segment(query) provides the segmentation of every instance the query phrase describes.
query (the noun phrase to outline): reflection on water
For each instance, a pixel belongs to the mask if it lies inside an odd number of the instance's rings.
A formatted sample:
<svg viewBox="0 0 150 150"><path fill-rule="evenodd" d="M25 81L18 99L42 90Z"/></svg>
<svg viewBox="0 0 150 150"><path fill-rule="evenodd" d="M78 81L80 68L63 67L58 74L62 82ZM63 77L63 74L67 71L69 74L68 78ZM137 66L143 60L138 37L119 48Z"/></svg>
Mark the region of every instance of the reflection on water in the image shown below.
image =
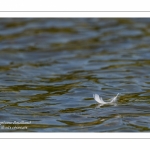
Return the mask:
<svg viewBox="0 0 150 150"><path fill-rule="evenodd" d="M0 132L8 131L9 132L17 132L22 131L27 132L31 131L38 132L142 132L150 130L150 80L150 29L150 19L121 19L81 18L68 19L66 18L59 18L55 19L49 18L40 18L14 19L9 18L3 19L1 17L0 22L0 88L0 120L1 124ZM97 93L102 97L108 99L121 92L117 106L111 105L97 108L97 103L93 98L93 93ZM4 122L24 121L32 123L21 126L27 126L27 129L10 129L1 127L11 127L15 125L11 124L5 124Z"/></svg>

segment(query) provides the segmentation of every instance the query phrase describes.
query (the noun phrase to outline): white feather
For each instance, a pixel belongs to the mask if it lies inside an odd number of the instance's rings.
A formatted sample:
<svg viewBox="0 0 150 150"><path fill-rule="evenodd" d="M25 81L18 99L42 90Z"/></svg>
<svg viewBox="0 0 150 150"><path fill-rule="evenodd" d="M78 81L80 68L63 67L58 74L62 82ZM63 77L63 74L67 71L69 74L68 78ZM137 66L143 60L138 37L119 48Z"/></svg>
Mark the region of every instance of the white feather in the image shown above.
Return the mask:
<svg viewBox="0 0 150 150"><path fill-rule="evenodd" d="M103 105L104 104L111 104L116 102L117 100L117 96L118 98L119 92L116 96L110 99L110 102L107 102L103 101L102 97L98 97L100 96L97 94L93 94L94 99L99 103Z"/></svg>

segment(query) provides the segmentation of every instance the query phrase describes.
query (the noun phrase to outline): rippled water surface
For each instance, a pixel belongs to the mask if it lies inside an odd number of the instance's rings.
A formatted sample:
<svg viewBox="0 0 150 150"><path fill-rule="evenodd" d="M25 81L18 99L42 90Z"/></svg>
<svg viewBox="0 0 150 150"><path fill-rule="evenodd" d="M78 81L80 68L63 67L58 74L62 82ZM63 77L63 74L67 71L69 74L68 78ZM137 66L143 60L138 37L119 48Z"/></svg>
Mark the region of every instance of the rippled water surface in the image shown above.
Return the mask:
<svg viewBox="0 0 150 150"><path fill-rule="evenodd" d="M142 19L134 18L127 19L83 18L74 18L70 19L64 18L26 18L22 19L6 18L1 18L0 21L0 125L0 132L31 132L29 131L38 132L146 132L150 131L150 19ZM106 105L99 107L93 96L94 92L98 94L106 100L120 93L117 105Z"/></svg>

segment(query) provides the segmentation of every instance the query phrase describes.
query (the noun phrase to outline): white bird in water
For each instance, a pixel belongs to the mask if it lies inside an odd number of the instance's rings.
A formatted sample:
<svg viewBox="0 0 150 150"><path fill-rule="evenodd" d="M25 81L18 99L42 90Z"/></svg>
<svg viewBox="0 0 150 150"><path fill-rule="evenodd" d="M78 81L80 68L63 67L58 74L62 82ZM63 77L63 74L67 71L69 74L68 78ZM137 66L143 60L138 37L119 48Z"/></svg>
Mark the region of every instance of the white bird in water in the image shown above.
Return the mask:
<svg viewBox="0 0 150 150"><path fill-rule="evenodd" d="M119 92L116 96L110 99L110 102L107 102L103 101L102 97L98 97L100 96L97 94L93 94L94 99L99 103L101 104L99 105L111 104L115 104L113 103L117 102L117 98L119 94Z"/></svg>

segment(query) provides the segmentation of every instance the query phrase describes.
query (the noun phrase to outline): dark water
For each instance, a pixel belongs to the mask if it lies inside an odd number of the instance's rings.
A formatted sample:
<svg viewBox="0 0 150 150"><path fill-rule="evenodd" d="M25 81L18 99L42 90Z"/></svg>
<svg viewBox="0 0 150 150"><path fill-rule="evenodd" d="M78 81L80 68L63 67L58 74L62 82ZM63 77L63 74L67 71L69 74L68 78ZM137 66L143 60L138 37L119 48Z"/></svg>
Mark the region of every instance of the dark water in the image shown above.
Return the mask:
<svg viewBox="0 0 150 150"><path fill-rule="evenodd" d="M150 132L150 19L131 19L117 19L113 18L109 19L91 18L76 18L72 19L62 18L32 18L17 19L11 18L1 18L0 21L0 124L0 132L31 132L29 131L38 132ZM94 92L100 95L106 100L114 96L118 93L120 94L117 106L110 105L97 108L97 103L93 98Z"/></svg>

